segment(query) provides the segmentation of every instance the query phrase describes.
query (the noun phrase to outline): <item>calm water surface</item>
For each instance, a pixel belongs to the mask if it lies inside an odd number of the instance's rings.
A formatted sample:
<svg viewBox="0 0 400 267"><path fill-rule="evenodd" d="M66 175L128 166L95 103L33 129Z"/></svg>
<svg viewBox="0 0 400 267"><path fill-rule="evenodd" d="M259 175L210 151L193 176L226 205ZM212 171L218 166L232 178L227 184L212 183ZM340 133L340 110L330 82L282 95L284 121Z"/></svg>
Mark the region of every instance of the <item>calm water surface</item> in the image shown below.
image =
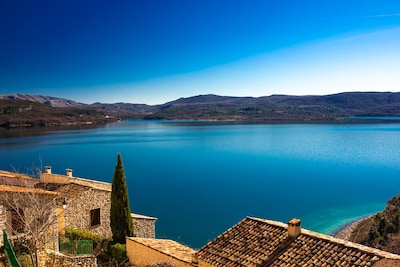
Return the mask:
<svg viewBox="0 0 400 267"><path fill-rule="evenodd" d="M111 182L118 152L122 154L129 191L132 212L153 216L159 219L156 225L158 238L170 238L193 247L199 248L246 216L253 216L286 222L293 217L301 218L303 227L330 234L350 220L381 210L388 199L400 192L400 124L392 123L383 124L265 125L260 124L246 125L233 125L195 122L129 121L92 129L30 132L26 134L0 130L0 169L28 172L34 167L53 166L53 173L64 173L66 168L72 168L75 176L96 179Z"/></svg>

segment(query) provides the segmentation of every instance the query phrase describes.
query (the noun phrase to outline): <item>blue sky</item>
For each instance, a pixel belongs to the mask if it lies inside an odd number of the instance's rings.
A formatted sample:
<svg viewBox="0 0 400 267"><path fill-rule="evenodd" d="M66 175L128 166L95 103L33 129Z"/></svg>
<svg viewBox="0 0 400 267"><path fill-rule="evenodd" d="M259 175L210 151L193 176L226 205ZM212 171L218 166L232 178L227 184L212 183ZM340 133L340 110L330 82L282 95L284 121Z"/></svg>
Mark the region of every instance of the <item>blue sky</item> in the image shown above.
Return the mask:
<svg viewBox="0 0 400 267"><path fill-rule="evenodd" d="M208 93L233 96L267 96L273 94L318 95L349 91L400 91L400 1L352 0L343 1L311 0L298 1L276 0L131 0L123 1L79 0L0 1L0 94L17 93L40 94L66 98L86 103L101 102L111 103L120 102L158 104L184 97Z"/></svg>

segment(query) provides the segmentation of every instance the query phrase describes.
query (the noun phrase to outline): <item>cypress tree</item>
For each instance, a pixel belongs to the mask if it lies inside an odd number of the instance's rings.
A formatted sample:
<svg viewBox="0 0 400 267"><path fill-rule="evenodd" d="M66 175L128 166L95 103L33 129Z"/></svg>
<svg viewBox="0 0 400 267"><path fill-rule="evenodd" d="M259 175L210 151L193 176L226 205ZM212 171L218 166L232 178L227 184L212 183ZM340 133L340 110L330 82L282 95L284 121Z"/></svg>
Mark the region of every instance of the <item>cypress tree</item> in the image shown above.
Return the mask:
<svg viewBox="0 0 400 267"><path fill-rule="evenodd" d="M126 179L122 162L121 156L118 152L118 160L115 169L112 183L111 202L110 219L110 223L112 232L113 242L118 243L125 244L126 242L125 236L133 236L133 226L129 202L127 185L126 184Z"/></svg>

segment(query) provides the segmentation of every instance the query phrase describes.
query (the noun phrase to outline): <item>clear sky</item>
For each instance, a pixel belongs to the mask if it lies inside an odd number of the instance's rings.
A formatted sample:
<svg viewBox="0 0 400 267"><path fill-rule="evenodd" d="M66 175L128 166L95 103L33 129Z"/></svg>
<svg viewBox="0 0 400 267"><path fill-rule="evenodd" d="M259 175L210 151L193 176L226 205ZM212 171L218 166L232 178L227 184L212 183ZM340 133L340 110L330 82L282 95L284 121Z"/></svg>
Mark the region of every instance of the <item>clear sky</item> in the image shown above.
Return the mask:
<svg viewBox="0 0 400 267"><path fill-rule="evenodd" d="M321 0L123 0L116 1L87 0L0 1L0 94L19 93L40 94L66 98L85 103L102 102L109 103L120 102L158 104L184 97L208 93L233 96L267 96L272 94L317 95L349 91L400 91L400 0L339 0L335 1Z"/></svg>

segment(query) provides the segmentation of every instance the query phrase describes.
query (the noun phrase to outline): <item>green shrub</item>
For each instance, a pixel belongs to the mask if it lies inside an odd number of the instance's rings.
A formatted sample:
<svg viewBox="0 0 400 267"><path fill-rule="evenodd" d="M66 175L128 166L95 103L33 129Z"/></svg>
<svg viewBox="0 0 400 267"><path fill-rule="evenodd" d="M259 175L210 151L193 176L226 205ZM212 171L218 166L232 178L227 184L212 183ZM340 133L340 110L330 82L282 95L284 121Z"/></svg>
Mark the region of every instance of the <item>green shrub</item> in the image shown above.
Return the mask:
<svg viewBox="0 0 400 267"><path fill-rule="evenodd" d="M117 243L110 246L110 250L109 251L112 257L119 263L126 259L127 257L126 249L126 245L124 244Z"/></svg>
<svg viewBox="0 0 400 267"><path fill-rule="evenodd" d="M91 232L78 229L74 228L67 228L65 231L65 237L72 240L91 240L97 243L103 240L104 238L101 236L97 234L95 234Z"/></svg>

